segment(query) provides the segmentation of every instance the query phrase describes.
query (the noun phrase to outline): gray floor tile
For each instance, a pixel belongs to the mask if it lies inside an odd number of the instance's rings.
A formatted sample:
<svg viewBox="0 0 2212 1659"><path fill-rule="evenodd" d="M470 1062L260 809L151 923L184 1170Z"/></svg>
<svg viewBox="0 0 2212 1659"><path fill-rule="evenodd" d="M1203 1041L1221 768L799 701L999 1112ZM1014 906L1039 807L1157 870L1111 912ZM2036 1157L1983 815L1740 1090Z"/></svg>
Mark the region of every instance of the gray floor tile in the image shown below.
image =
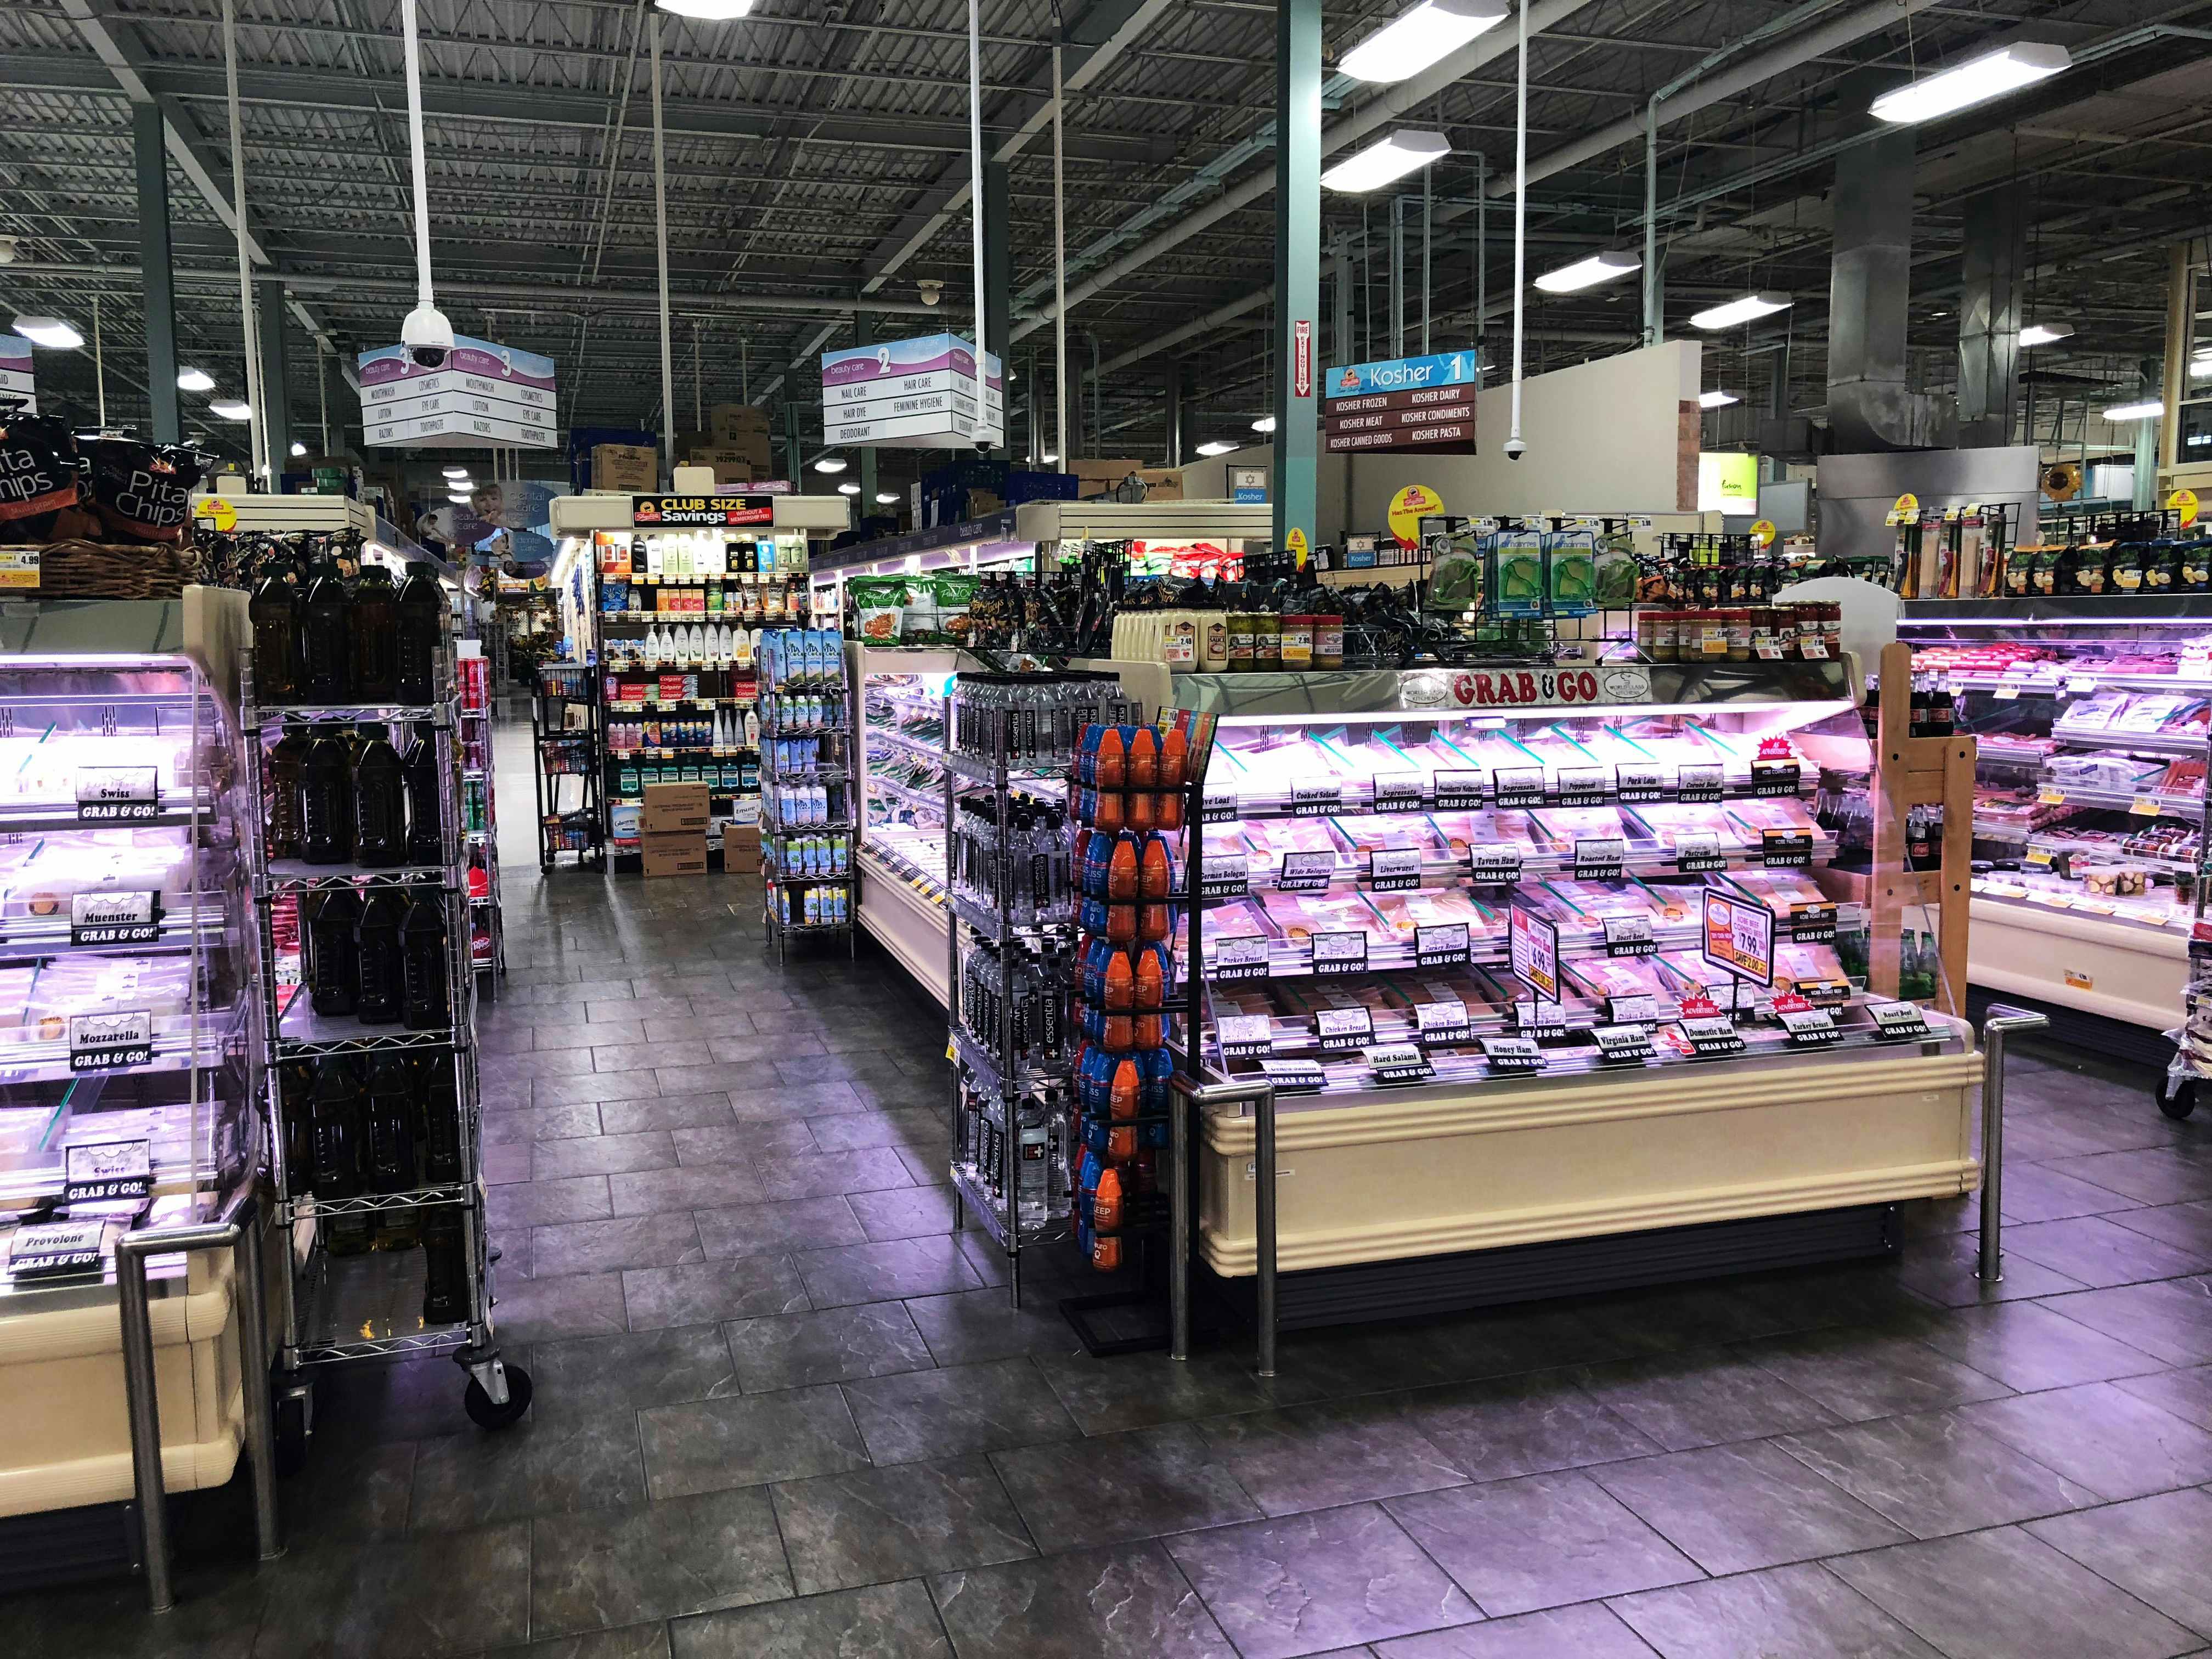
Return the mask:
<svg viewBox="0 0 2212 1659"><path fill-rule="evenodd" d="M1261 1512L1207 1440L1191 1425L1173 1425L996 1453L991 1457L1037 1545L1048 1553L1110 1544L1259 1518Z"/></svg>
<svg viewBox="0 0 2212 1659"><path fill-rule="evenodd" d="M549 1635L629 1625L789 1596L792 1583L768 1495L758 1487L711 1492L623 1510L539 1519L530 1524L530 1630Z"/></svg>
<svg viewBox="0 0 2212 1659"><path fill-rule="evenodd" d="M629 1328L623 1274L611 1273L498 1281L497 1331L503 1341L526 1343L609 1334Z"/></svg>
<svg viewBox="0 0 2212 1659"><path fill-rule="evenodd" d="M2212 1429L2212 1365L2169 1371L2120 1379L2117 1384L2123 1391L2149 1402L2200 1427Z"/></svg>
<svg viewBox="0 0 2212 1659"><path fill-rule="evenodd" d="M653 1097L659 1092L657 1079L650 1070L610 1073L586 1073L570 1077L538 1078L532 1085L532 1105L539 1108L586 1103L598 1103Z"/></svg>
<svg viewBox="0 0 2212 1659"><path fill-rule="evenodd" d="M1034 1556L1038 1553L988 1459L975 1457L905 1464L779 1484L771 1491L798 1592L803 1595L927 1574L993 1565Z"/></svg>
<svg viewBox="0 0 2212 1659"><path fill-rule="evenodd" d="M935 1363L902 1304L891 1301L733 1321L723 1328L746 1393L834 1382L933 1368Z"/></svg>
<svg viewBox="0 0 2212 1659"><path fill-rule="evenodd" d="M533 1263L546 1275L616 1271L631 1267L665 1267L704 1261L697 1231L688 1210L671 1213L627 1215L617 1218L537 1227L532 1238Z"/></svg>
<svg viewBox="0 0 2212 1659"><path fill-rule="evenodd" d="M848 1200L871 1240L884 1241L951 1231L954 1194L948 1188L933 1185L850 1194Z"/></svg>
<svg viewBox="0 0 2212 1659"><path fill-rule="evenodd" d="M495 1433L474 1432L417 1443L410 1525L415 1532L458 1531L503 1521L641 1504L647 1497L636 1430L627 1413L568 1414L526 1420Z"/></svg>
<svg viewBox="0 0 2212 1659"><path fill-rule="evenodd" d="M896 1111L842 1114L809 1121L813 1139L823 1152L833 1152L871 1147L904 1146L924 1149L942 1149L948 1142L948 1130L934 1112L924 1107Z"/></svg>
<svg viewBox="0 0 2212 1659"><path fill-rule="evenodd" d="M1276 1659L1468 1622L1480 1611L1380 1505L1363 1504L1176 1535L1166 1540L1169 1552L1245 1659Z"/></svg>
<svg viewBox="0 0 2212 1659"><path fill-rule="evenodd" d="M606 1134L616 1135L663 1130L670 1131L730 1125L734 1121L726 1092L713 1091L691 1095L648 1097L635 1100L607 1103L599 1111Z"/></svg>
<svg viewBox="0 0 2212 1659"><path fill-rule="evenodd" d="M1382 1641L1371 1646L1376 1659L1652 1659L1652 1650L1603 1605L1592 1603L1524 1614L1442 1631Z"/></svg>
<svg viewBox="0 0 2212 1659"><path fill-rule="evenodd" d="M495 1228L533 1226L609 1218L612 1214L606 1176L596 1175L556 1181L504 1184L489 1195L486 1206L487 1224Z"/></svg>
<svg viewBox="0 0 2212 1659"><path fill-rule="evenodd" d="M264 1614L252 1649L255 1659L428 1659L516 1644L531 1634L532 1523L519 1522L366 1546L333 1545L286 1559L282 1572L271 1574Z"/></svg>
<svg viewBox="0 0 2212 1659"><path fill-rule="evenodd" d="M926 1585L911 1581L677 1620L669 1626L674 1659L955 1659Z"/></svg>
<svg viewBox="0 0 2212 1659"><path fill-rule="evenodd" d="M699 1209L696 1218L704 1249L709 1260L769 1254L782 1255L800 1249L866 1243L866 1232L842 1195L771 1203L751 1203Z"/></svg>
<svg viewBox="0 0 2212 1659"><path fill-rule="evenodd" d="M2206 1270L2212 1260L2205 1251L2160 1243L2106 1217L2082 1217L2006 1229L2002 1241L2007 1257L2022 1257L2063 1273L2087 1287L2101 1287L2179 1277Z"/></svg>
<svg viewBox="0 0 2212 1659"><path fill-rule="evenodd" d="M1196 1353L1188 1361L1176 1362L1162 1353L1140 1353L1102 1359L1080 1352L1036 1352L1036 1364L1066 1409L1086 1435L1264 1408L1311 1400L1319 1391L1310 1378L1287 1368L1273 1380L1254 1376L1249 1355L1215 1350Z"/></svg>
<svg viewBox="0 0 2212 1659"><path fill-rule="evenodd" d="M817 1307L948 1293L981 1288L981 1283L949 1234L795 1252L793 1258Z"/></svg>
<svg viewBox="0 0 2212 1659"><path fill-rule="evenodd" d="M540 1182L672 1167L677 1162L667 1130L631 1134L611 1134L533 1144L532 1179Z"/></svg>
<svg viewBox="0 0 2212 1659"><path fill-rule="evenodd" d="M2137 1207L2145 1202L2053 1166L2028 1164L2006 1169L2002 1212L2005 1222L2023 1224L2081 1215L2103 1214Z"/></svg>
<svg viewBox="0 0 2212 1659"><path fill-rule="evenodd" d="M869 1459L844 1398L835 1387L820 1386L654 1407L640 1413L639 1425L649 1491L655 1499L841 1472L864 1466Z"/></svg>
<svg viewBox="0 0 2212 1659"><path fill-rule="evenodd" d="M738 1376L719 1326L708 1323L537 1345L529 1361L534 1388L532 1417L617 1415L627 1420L630 1413L645 1407L738 1393Z"/></svg>
<svg viewBox="0 0 2212 1659"><path fill-rule="evenodd" d="M1845 1583L1814 1564L1778 1568L1619 1598L1608 1605L1664 1659L1942 1659L1937 1651Z"/></svg>
<svg viewBox="0 0 2212 1659"><path fill-rule="evenodd" d="M2003 1253L2001 1277L1994 1281L1982 1279L1978 1273L1978 1240L1972 1233L1916 1241L1899 1270L1899 1282L1928 1302L1947 1309L2005 1304L2084 1288L2080 1280L2008 1250Z"/></svg>
<svg viewBox="0 0 2212 1659"><path fill-rule="evenodd" d="M2009 1304L1961 1310L1948 1318L1931 1322L1919 1335L1928 1345L2013 1389L2026 1391L2142 1374L2160 1369L2161 1361L2036 1304Z"/></svg>
<svg viewBox="0 0 2212 1659"><path fill-rule="evenodd" d="M494 1110L487 1106L482 1119L481 1139L487 1146L596 1135L604 1132L598 1105L590 1102L573 1105Z"/></svg>
<svg viewBox="0 0 2212 1659"><path fill-rule="evenodd" d="M1004 1290L994 1287L954 1294L908 1299L908 1311L939 1364L954 1364L1028 1354L1073 1356L1081 1351L1081 1344L1057 1308L1041 1306L1034 1297L1016 1310Z"/></svg>
<svg viewBox="0 0 2212 1659"><path fill-rule="evenodd" d="M620 1275L630 1330L636 1331L807 1310L810 1305L802 1283L787 1257L763 1255L661 1268L628 1271Z"/></svg>
<svg viewBox="0 0 2212 1659"><path fill-rule="evenodd" d="M843 1385L872 1460L878 1464L921 1461L1076 1438L1080 1431L1030 1361L1018 1358L869 1379Z"/></svg>
<svg viewBox="0 0 2212 1659"><path fill-rule="evenodd" d="M1817 1473L1917 1537L1926 1538L2059 1512L2097 1502L2099 1495L1974 1426L1971 1413L1963 1410L1887 1419L1785 1437L1777 1443Z"/></svg>
<svg viewBox="0 0 2212 1659"><path fill-rule="evenodd" d="M1771 1443L1711 1447L1631 1462L1598 1466L1586 1473L1705 1571L1716 1575L1777 1565L1902 1540L1907 1534Z"/></svg>
<svg viewBox="0 0 2212 1659"><path fill-rule="evenodd" d="M2143 1205L2164 1205L2212 1198L2212 1153L2196 1146L2175 1146L2096 1154L2087 1158L2059 1160L2047 1166L2054 1171L2103 1188Z"/></svg>
<svg viewBox="0 0 2212 1659"><path fill-rule="evenodd" d="M2152 1206L2115 1212L2110 1218L2118 1224L2179 1249L2212 1254L2212 1203L2200 1200L2166 1206Z"/></svg>
<svg viewBox="0 0 2212 1659"><path fill-rule="evenodd" d="M793 1200L903 1187L914 1184L896 1148L874 1147L851 1152L802 1154L760 1159L756 1162L769 1200Z"/></svg>
<svg viewBox="0 0 2212 1659"><path fill-rule="evenodd" d="M2052 1297L2042 1305L2173 1365L2194 1365L2212 1360L2212 1280L2200 1276L2180 1280L2094 1290Z"/></svg>
<svg viewBox="0 0 2212 1659"><path fill-rule="evenodd" d="M1835 1560L1831 1569L1951 1659L2159 1659L2191 1651L2197 1639L2178 1625L2018 1528L2009 1528L1904 1546Z"/></svg>
<svg viewBox="0 0 2212 1659"><path fill-rule="evenodd" d="M1392 1397L1314 1404L1202 1420L1197 1426L1209 1448L1265 1514L1275 1516L1462 1484L1468 1473L1420 1432L1414 1419L1399 1414Z"/></svg>
<svg viewBox="0 0 2212 1659"><path fill-rule="evenodd" d="M1746 1346L1743 1356L1842 1419L1856 1420L1929 1410L2009 1393L2004 1385L1911 1338L1862 1330L1841 1330Z"/></svg>
<svg viewBox="0 0 2212 1659"><path fill-rule="evenodd" d="M1238 1659L1234 1649L1175 1563L1157 1543L1055 1556L940 1576L930 1581L930 1589L960 1659L1040 1659L1046 1655L1084 1656L1084 1659Z"/></svg>
<svg viewBox="0 0 2212 1659"><path fill-rule="evenodd" d="M485 1659L669 1659L668 1627L664 1622L654 1622L556 1638L483 1656Z"/></svg>
<svg viewBox="0 0 2212 1659"><path fill-rule="evenodd" d="M696 1168L679 1167L619 1174L608 1176L611 1206L616 1216L720 1208L763 1201L763 1189L757 1175L748 1165L738 1164Z"/></svg>
<svg viewBox="0 0 2212 1659"><path fill-rule="evenodd" d="M2027 1523L2023 1529L2201 1636L2212 1637L2212 1498L2200 1489L2161 1494Z"/></svg>
<svg viewBox="0 0 2212 1659"><path fill-rule="evenodd" d="M1469 1480L1486 1481L1651 1454L1664 1448L1582 1388L1566 1373L1555 1371L1413 1390L1390 1396L1390 1403Z"/></svg>
<svg viewBox="0 0 2212 1659"><path fill-rule="evenodd" d="M1730 1350L1705 1349L1577 1369L1573 1378L1586 1393L1662 1449L1679 1450L1830 1425L1838 1420L1829 1411Z"/></svg>
<svg viewBox="0 0 2212 1659"><path fill-rule="evenodd" d="M732 1086L730 1091L733 1113L742 1121L796 1120L866 1110L869 1105L851 1082L832 1077L812 1078L762 1087Z"/></svg>
<svg viewBox="0 0 2212 1659"><path fill-rule="evenodd" d="M1961 1408L1960 1417L2106 1499L2129 1498L2212 1480L2212 1433L2109 1383L2096 1383Z"/></svg>
<svg viewBox="0 0 2212 1659"><path fill-rule="evenodd" d="M483 1147L480 1163L486 1186L500 1186L528 1182L532 1175L532 1144L518 1141Z"/></svg>

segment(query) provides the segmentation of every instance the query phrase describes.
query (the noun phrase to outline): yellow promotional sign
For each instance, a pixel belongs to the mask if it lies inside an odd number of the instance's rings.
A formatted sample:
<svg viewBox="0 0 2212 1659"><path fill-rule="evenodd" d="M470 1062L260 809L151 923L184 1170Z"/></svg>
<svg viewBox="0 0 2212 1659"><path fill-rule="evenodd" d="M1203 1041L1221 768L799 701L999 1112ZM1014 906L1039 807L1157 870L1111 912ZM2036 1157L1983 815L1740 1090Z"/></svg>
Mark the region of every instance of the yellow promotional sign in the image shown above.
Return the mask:
<svg viewBox="0 0 2212 1659"><path fill-rule="evenodd" d="M236 527L237 514L234 505L228 499L220 495L210 495L202 499L195 507L195 516L217 532L228 533Z"/></svg>
<svg viewBox="0 0 2212 1659"><path fill-rule="evenodd" d="M1778 537L1778 526L1771 520L1762 519L1754 521L1749 532L1756 543L1762 549L1771 547Z"/></svg>
<svg viewBox="0 0 2212 1659"><path fill-rule="evenodd" d="M2199 503L2197 495L2192 490L2185 488L2174 490L2166 501L2167 507L2177 510L2181 514L2180 523L2183 527L2191 527L2197 522L2199 515Z"/></svg>
<svg viewBox="0 0 2212 1659"><path fill-rule="evenodd" d="M1919 503L1916 495L1909 492L1899 495L1894 502L1888 516L1887 522L1893 525L1909 523L1916 520L1919 511Z"/></svg>
<svg viewBox="0 0 2212 1659"><path fill-rule="evenodd" d="M1419 519L1443 513L1442 500L1434 490L1416 483L1401 489L1391 500L1388 512L1388 527L1401 546L1410 549L1419 545Z"/></svg>
<svg viewBox="0 0 2212 1659"><path fill-rule="evenodd" d="M1308 562L1310 550L1309 538L1303 528L1294 526L1287 531L1285 538L1286 550L1294 556L1298 568L1303 569Z"/></svg>

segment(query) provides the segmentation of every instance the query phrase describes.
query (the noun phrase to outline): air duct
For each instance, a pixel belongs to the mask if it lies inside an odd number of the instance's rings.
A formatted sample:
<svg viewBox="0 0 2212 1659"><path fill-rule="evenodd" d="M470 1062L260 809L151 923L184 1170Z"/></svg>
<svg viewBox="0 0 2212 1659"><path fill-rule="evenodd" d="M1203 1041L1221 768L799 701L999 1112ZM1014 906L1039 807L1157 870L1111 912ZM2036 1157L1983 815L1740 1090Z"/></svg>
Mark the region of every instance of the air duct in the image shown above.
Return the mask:
<svg viewBox="0 0 2212 1659"><path fill-rule="evenodd" d="M2025 244L2021 191L2010 184L1972 197L1964 206L1965 223L1960 313L1959 444L1963 447L2000 447L2012 443L2018 390L2018 358L2023 303Z"/></svg>

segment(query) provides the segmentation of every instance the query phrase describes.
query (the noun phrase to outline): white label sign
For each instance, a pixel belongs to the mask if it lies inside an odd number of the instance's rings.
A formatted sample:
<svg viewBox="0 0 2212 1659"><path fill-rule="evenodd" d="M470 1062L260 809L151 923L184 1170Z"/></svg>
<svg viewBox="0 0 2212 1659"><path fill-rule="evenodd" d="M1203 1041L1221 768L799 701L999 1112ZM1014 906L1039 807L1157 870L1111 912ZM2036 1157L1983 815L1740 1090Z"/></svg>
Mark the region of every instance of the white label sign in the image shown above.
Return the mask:
<svg viewBox="0 0 2212 1659"><path fill-rule="evenodd" d="M1605 1025L1594 1028L1592 1034L1599 1046L1601 1060L1609 1063L1631 1063L1650 1059L1653 1054L1648 1029L1640 1025Z"/></svg>
<svg viewBox="0 0 2212 1659"><path fill-rule="evenodd" d="M76 817L79 822L109 823L152 821L159 816L158 769L152 766L79 768L76 781Z"/></svg>
<svg viewBox="0 0 2212 1659"><path fill-rule="evenodd" d="M1421 781L1416 774L1395 774L1377 776L1374 781L1373 809L1377 812L1419 810L1421 803Z"/></svg>
<svg viewBox="0 0 2212 1659"><path fill-rule="evenodd" d="M1341 786L1331 779L1301 779L1293 783L1291 810L1293 816L1307 817L1325 816L1339 811L1342 806Z"/></svg>
<svg viewBox="0 0 2212 1659"><path fill-rule="evenodd" d="M1805 1009L1783 1012L1781 1021L1794 1044L1813 1046L1837 1042L1841 1036L1830 1012L1823 1009Z"/></svg>
<svg viewBox="0 0 2212 1659"><path fill-rule="evenodd" d="M73 945L152 943L160 938L161 928L156 918L158 894L149 891L82 893L71 896L70 941Z"/></svg>
<svg viewBox="0 0 2212 1659"><path fill-rule="evenodd" d="M1658 998L1650 994L1629 994L1608 997L1607 1001L1612 1021L1614 1024L1655 1024L1659 1017Z"/></svg>
<svg viewBox="0 0 2212 1659"><path fill-rule="evenodd" d="M1577 879L1601 878L1620 873L1626 861L1626 843L1624 838L1617 836L1580 837L1575 842L1573 862Z"/></svg>
<svg viewBox="0 0 2212 1659"><path fill-rule="evenodd" d="M1425 968L1464 964L1471 959L1469 929L1465 922L1416 926L1415 933L1417 965Z"/></svg>
<svg viewBox="0 0 2212 1659"><path fill-rule="evenodd" d="M1542 1069L1544 1062L1543 1052L1533 1038L1523 1036L1486 1036L1481 1040L1481 1048L1491 1069L1495 1072L1534 1072Z"/></svg>
<svg viewBox="0 0 2212 1659"><path fill-rule="evenodd" d="M1517 884L1520 878L1522 861L1520 850L1515 847L1494 844L1472 846L1469 854L1470 878L1479 884Z"/></svg>
<svg viewBox="0 0 2212 1659"><path fill-rule="evenodd" d="M121 1141L72 1145L64 1150L64 1201L69 1204L142 1200L150 1194L152 1182L151 1141L144 1138Z"/></svg>
<svg viewBox="0 0 2212 1659"><path fill-rule="evenodd" d="M1312 1061L1267 1059L1260 1062L1262 1072L1280 1092L1317 1091L1325 1084L1325 1075L1319 1065Z"/></svg>
<svg viewBox="0 0 2212 1659"><path fill-rule="evenodd" d="M1422 857L1419 848L1379 849L1371 854L1370 871L1370 885L1376 891L1411 890L1420 887Z"/></svg>
<svg viewBox="0 0 2212 1659"><path fill-rule="evenodd" d="M1328 851L1301 852L1292 851L1283 855L1276 884L1279 891L1322 890L1333 883L1335 868L1335 855Z"/></svg>
<svg viewBox="0 0 2212 1659"><path fill-rule="evenodd" d="M1267 941L1263 937L1246 936L1221 939L1216 944L1214 959L1214 977L1224 981L1263 979L1268 975Z"/></svg>
<svg viewBox="0 0 2212 1659"><path fill-rule="evenodd" d="M1315 1016L1315 1029L1321 1048L1326 1052L1345 1051L1366 1046L1374 1039L1370 1012L1364 1006L1317 1010Z"/></svg>
<svg viewBox="0 0 2212 1659"><path fill-rule="evenodd" d="M1426 1080L1435 1076L1435 1070L1424 1051L1413 1043L1401 1042L1371 1046L1365 1050L1364 1059L1373 1079L1380 1085L1402 1085Z"/></svg>
<svg viewBox="0 0 2212 1659"><path fill-rule="evenodd" d="M1368 957L1368 936L1364 932L1344 931L1316 933L1312 936L1312 962L1314 973L1321 975L1364 972Z"/></svg>
<svg viewBox="0 0 2212 1659"><path fill-rule="evenodd" d="M7 1266L10 1277L25 1279L97 1272L101 1266L106 1225L100 1219L18 1225L10 1240Z"/></svg>
<svg viewBox="0 0 2212 1659"><path fill-rule="evenodd" d="M1876 1036L1882 1040L1894 1041L1925 1037L1931 1033L1921 1009L1908 1002L1869 1003L1868 1012L1875 1024Z"/></svg>
<svg viewBox="0 0 2212 1659"><path fill-rule="evenodd" d="M1603 917L1604 942L1607 954L1610 957L1644 956L1656 953L1656 947L1651 920L1647 915Z"/></svg>
<svg viewBox="0 0 2212 1659"><path fill-rule="evenodd" d="M71 1072L106 1071L149 1063L152 1056L150 1010L125 1012L72 1016L66 1025Z"/></svg>
<svg viewBox="0 0 2212 1659"><path fill-rule="evenodd" d="M1469 1033L1469 1015L1463 1003L1456 1000L1441 1000L1414 1005L1417 1033L1423 1041L1442 1045L1467 1040Z"/></svg>
<svg viewBox="0 0 2212 1659"><path fill-rule="evenodd" d="M1267 1054L1272 1046L1272 1020L1267 1014L1238 1014L1224 1016L1218 1021L1218 1035L1221 1049L1226 1057L1251 1057Z"/></svg>

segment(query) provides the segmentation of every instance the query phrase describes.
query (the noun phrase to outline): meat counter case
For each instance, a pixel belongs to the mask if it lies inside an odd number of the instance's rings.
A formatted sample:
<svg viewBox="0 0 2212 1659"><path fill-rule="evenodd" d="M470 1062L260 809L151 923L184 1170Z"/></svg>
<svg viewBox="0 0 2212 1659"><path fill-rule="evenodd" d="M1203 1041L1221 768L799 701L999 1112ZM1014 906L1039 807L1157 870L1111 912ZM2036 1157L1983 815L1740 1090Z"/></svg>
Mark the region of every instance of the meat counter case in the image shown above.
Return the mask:
<svg viewBox="0 0 2212 1659"><path fill-rule="evenodd" d="M2026 1000L2051 1016L2059 1037L2162 1066L2172 1050L2162 1034L2181 1022L2212 711L2212 599L2179 594L2159 599L2064 597L1906 603L1899 634L1915 647L1917 668L1940 675L1951 691L1958 725L1978 738L1969 979L1978 990Z"/></svg>
<svg viewBox="0 0 2212 1659"><path fill-rule="evenodd" d="M1492 1251L1640 1234L1609 1282L1759 1262L1812 1260L1895 1247L1887 1205L1976 1185L1969 1118L1982 1067L1969 1028L1939 1013L1869 995L1865 874L1829 867L1838 843L1814 805L1820 771L1865 769L1870 756L1850 662L1753 663L1723 666L1176 676L1172 702L1213 728L1187 885L1200 896L1198 980L1182 979L1200 1034L1201 1084L1268 1078L1278 1097L1278 1233L1283 1325L1416 1312L1495 1297L1507 1279L1525 1296L1595 1282L1564 1255L1509 1268ZM1198 1255L1221 1281L1249 1280L1258 1265L1249 1105L1206 1106L1198 1131Z"/></svg>

